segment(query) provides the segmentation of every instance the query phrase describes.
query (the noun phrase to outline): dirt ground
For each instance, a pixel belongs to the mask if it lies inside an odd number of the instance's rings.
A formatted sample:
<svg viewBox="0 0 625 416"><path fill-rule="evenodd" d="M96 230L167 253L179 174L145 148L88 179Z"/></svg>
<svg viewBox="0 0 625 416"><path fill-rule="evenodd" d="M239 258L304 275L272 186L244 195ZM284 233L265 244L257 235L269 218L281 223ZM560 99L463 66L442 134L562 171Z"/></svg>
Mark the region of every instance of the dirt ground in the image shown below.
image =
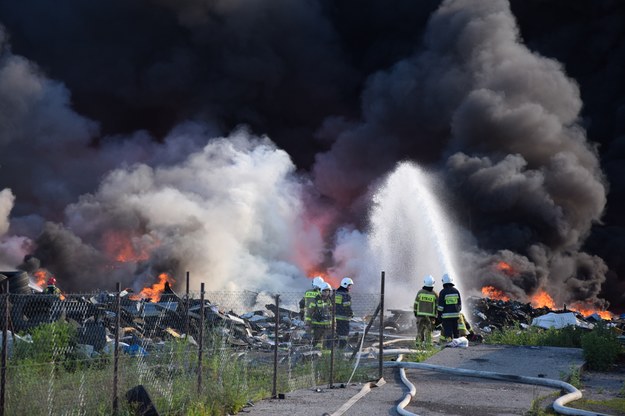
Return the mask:
<svg viewBox="0 0 625 416"><path fill-rule="evenodd" d="M625 411L617 412L613 409L605 406L587 403L587 401L607 401L613 399L621 399L625 400L625 357L622 357L611 370L607 372L602 372L582 370L580 380L582 385L580 389L583 395L582 402L584 409L616 416L625 416ZM577 407L573 401L569 406Z"/></svg>

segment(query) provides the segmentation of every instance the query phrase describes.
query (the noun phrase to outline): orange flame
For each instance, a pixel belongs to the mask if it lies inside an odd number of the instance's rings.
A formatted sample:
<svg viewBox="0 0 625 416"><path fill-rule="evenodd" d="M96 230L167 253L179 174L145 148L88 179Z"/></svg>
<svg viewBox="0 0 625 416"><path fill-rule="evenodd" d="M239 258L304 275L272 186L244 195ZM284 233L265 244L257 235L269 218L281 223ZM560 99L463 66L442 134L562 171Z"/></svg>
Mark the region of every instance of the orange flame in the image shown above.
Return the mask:
<svg viewBox="0 0 625 416"><path fill-rule="evenodd" d="M171 284L175 283L175 279L174 279L166 273L162 273L158 276L159 282L155 283L150 287L143 288L138 294L129 296L130 299L135 300L146 299L150 299L155 302L158 302L165 288L165 283L168 282Z"/></svg>
<svg viewBox="0 0 625 416"><path fill-rule="evenodd" d="M533 307L539 308L542 307L546 307L551 309L555 309L555 303L552 297L543 289L539 289L535 294L530 297L530 301Z"/></svg>
<svg viewBox="0 0 625 416"><path fill-rule="evenodd" d="M33 275L36 279L36 284L42 288L46 286L46 283L49 276L51 276L51 275L47 270L43 269L37 269L33 274Z"/></svg>
<svg viewBox="0 0 625 416"><path fill-rule="evenodd" d="M509 274L513 272L512 266L509 264L503 261L499 261L496 265L495 267L499 270L507 274Z"/></svg>
<svg viewBox="0 0 625 416"><path fill-rule="evenodd" d="M308 276L311 280L315 277L319 276L323 278L325 282L329 283L333 288L335 288L339 286L340 280L328 274L327 272L314 269L308 271Z"/></svg>
<svg viewBox="0 0 625 416"><path fill-rule="evenodd" d="M613 319L614 316L610 311L597 309L590 305L584 304L582 302L578 302L571 305L570 309L579 313L586 317L595 314L599 315L602 319L609 320Z"/></svg>
<svg viewBox="0 0 625 416"><path fill-rule="evenodd" d="M54 275L44 268L38 268L33 274L36 280L35 283L43 289L45 289L47 285L47 282L49 278L54 278ZM66 298L63 293L59 294L59 298L64 301Z"/></svg>
<svg viewBox="0 0 625 416"><path fill-rule="evenodd" d="M481 290L483 296L495 300L510 301L510 297L504 294L504 292L498 289L497 289L493 286L484 286Z"/></svg>
<svg viewBox="0 0 625 416"><path fill-rule="evenodd" d="M122 263L144 261L150 258L150 252L154 247L158 246L158 243L147 244L120 231L107 231L103 236L103 242L104 250L116 261Z"/></svg>

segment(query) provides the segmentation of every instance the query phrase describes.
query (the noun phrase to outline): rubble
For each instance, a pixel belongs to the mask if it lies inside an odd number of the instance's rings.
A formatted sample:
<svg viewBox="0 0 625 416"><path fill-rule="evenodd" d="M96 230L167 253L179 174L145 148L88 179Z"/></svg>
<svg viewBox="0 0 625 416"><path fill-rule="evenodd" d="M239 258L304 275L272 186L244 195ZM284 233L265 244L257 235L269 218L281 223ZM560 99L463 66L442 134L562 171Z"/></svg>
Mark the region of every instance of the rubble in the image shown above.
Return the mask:
<svg viewBox="0 0 625 416"><path fill-rule="evenodd" d="M201 314L203 309L205 325L214 329L232 348L242 350L271 351L276 343L282 353L287 352L297 359L307 360L319 355L311 348L300 313L268 303L263 310L251 311L241 315L223 310L209 300L188 299L178 296L169 287L156 303L148 299L132 299L129 290L120 292L120 342L123 350L132 355L144 356L167 340L185 340L193 345L198 345L191 335L199 333ZM62 299L55 296L36 293L25 295L10 294L12 332L26 332L31 328L42 323L63 319L76 323L78 338L82 354L91 355L110 352L116 326L116 294L102 292L91 296L67 295ZM480 334L516 325L527 328L531 325L547 328L574 324L587 330L603 319L596 314L585 317L578 313L565 310L553 311L546 307L534 308L528 303L472 297L465 301L464 312L473 329L470 341L481 340ZM384 314L385 336L389 339L402 334L412 337L417 330L413 310L390 309ZM371 316L352 319L350 323L352 337L349 341L350 346L357 346L363 333L367 333L366 342L375 341L379 334L379 309ZM620 330L621 338L625 327L625 318L621 317L611 321L612 325ZM275 314L279 314L278 339L275 339Z"/></svg>

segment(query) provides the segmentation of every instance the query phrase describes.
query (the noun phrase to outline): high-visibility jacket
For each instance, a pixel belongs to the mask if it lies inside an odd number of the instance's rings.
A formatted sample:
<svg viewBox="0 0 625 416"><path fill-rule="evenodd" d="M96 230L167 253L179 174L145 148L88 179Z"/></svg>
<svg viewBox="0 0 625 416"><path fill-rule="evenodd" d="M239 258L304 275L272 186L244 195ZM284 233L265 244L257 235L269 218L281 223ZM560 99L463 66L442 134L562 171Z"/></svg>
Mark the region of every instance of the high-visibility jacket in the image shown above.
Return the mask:
<svg viewBox="0 0 625 416"><path fill-rule="evenodd" d="M422 316L437 317L437 307L438 297L436 293L430 287L424 287L418 291L414 303L414 313L415 317Z"/></svg>
<svg viewBox="0 0 625 416"><path fill-rule="evenodd" d="M316 287L305 292L304 297L300 301L300 310L303 311L303 318L306 324L311 322L311 317L310 312L316 301L317 296L319 296L320 292Z"/></svg>
<svg viewBox="0 0 625 416"><path fill-rule="evenodd" d="M332 301L331 296L324 300L321 294L316 297L310 312L311 319L310 323L314 326L328 326L328 327L332 325Z"/></svg>
<svg viewBox="0 0 625 416"><path fill-rule="evenodd" d="M348 289L341 286L336 290L335 295L336 314L335 316L336 320L349 320L353 317L353 313L351 303L351 296L349 293Z"/></svg>
<svg viewBox="0 0 625 416"><path fill-rule="evenodd" d="M459 291L452 284L444 284L443 288L439 294L438 305L437 309L442 319L451 318L457 318L460 316L461 306L461 299Z"/></svg>

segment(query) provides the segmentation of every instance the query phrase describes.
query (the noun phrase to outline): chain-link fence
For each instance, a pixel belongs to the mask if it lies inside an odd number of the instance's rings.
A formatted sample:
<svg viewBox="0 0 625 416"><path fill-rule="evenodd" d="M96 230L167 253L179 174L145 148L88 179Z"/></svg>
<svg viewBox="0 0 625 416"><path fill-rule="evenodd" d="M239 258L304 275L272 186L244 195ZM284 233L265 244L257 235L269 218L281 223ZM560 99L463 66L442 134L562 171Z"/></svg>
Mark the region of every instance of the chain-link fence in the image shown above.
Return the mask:
<svg viewBox="0 0 625 416"><path fill-rule="evenodd" d="M153 404L161 415L234 413L250 402L317 385L372 380L378 376L378 368L373 365L356 366L354 358L360 346L375 348L378 340L381 295L351 293L354 316L350 321L348 338L342 345L330 328L326 345L313 345L311 333L300 312L301 293L266 294L248 291L234 292L191 292L180 295L170 290L162 293L157 301L141 299L121 290L91 294L7 294L6 287L1 296L0 322L3 329L2 342L1 413L8 415L35 414L64 415L131 414ZM402 325L401 320L395 320L391 325Z"/></svg>

